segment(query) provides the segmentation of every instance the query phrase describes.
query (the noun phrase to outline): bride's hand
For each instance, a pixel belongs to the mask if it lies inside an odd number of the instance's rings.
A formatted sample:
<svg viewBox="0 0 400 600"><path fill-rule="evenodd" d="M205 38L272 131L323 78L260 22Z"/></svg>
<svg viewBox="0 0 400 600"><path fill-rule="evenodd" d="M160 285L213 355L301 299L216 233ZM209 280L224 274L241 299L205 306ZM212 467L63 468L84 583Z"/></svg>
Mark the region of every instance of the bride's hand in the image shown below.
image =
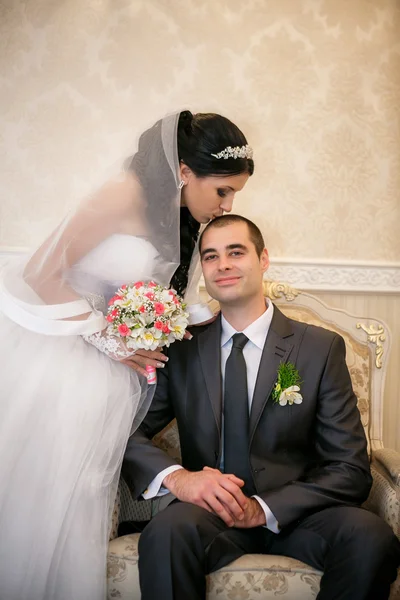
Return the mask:
<svg viewBox="0 0 400 600"><path fill-rule="evenodd" d="M152 351L148 350L140 349L135 352L135 354L127 358L120 361L140 374L147 378L148 373L146 371L145 366L152 366L156 368L163 368L168 359L162 352L156 350Z"/></svg>

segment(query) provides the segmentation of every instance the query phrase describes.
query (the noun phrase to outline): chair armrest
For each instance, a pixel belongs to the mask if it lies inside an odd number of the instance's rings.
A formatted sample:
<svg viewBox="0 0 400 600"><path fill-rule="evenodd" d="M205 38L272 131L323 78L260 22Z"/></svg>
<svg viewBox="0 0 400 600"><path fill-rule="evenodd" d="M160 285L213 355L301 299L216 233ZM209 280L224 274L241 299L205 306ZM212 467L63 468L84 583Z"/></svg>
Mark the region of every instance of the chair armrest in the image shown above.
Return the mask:
<svg viewBox="0 0 400 600"><path fill-rule="evenodd" d="M392 460L395 456L391 453L398 456L398 452L379 450L378 458L375 451L372 455L371 471L373 478L373 482L370 494L364 506L385 520L390 526L400 540L400 486L395 483L398 479L398 471L396 479L396 470L395 466L396 462Z"/></svg>
<svg viewBox="0 0 400 600"><path fill-rule="evenodd" d="M121 507L119 517L119 523L130 520L137 521L146 521L151 519L151 500L134 500L127 484L121 475L119 484L119 488L121 496Z"/></svg>
<svg viewBox="0 0 400 600"><path fill-rule="evenodd" d="M121 504L121 499L120 484L118 487L112 514L111 521L109 536L109 541L110 541L116 538L118 533L118 528L120 516Z"/></svg>
<svg viewBox="0 0 400 600"><path fill-rule="evenodd" d="M121 522L130 520L137 521L148 521L151 517L151 501L139 501L133 500L130 490L124 479L120 477L116 498L112 515L109 539L110 541L116 538L118 534L118 527Z"/></svg>
<svg viewBox="0 0 400 600"><path fill-rule="evenodd" d="M372 455L373 461L375 461L385 468L392 480L395 485L400 487L400 453L392 449L383 448L378 450L374 451Z"/></svg>

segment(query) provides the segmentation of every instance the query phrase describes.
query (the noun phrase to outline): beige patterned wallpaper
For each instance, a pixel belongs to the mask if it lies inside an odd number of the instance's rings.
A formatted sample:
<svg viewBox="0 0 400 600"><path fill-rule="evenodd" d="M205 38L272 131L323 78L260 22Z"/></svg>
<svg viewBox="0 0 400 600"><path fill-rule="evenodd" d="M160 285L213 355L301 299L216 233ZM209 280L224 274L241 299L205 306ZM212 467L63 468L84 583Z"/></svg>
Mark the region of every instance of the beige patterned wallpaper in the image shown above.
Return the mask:
<svg viewBox="0 0 400 600"><path fill-rule="evenodd" d="M272 257L296 259L400 263L400 0L84 0L0 0L0 247L34 246L58 222L68 207L105 178L121 157L132 151L139 132L165 113L186 108L220 112L240 124L255 150L256 173L236 201L235 210L255 219L265 233ZM393 340L385 397L384 443L400 450L400 404L398 400L400 348L400 295L327 294L321 295L329 303L357 314L370 315L386 320L392 330Z"/></svg>
<svg viewBox="0 0 400 600"><path fill-rule="evenodd" d="M129 153L139 132L168 111L189 107L196 111L219 111L242 126L255 150L256 174L236 202L236 210L258 221L266 235L272 256L400 262L400 2L394 0L117 0L0 0L0 246L30 246L38 242L65 212L66 207L91 188L125 151Z"/></svg>

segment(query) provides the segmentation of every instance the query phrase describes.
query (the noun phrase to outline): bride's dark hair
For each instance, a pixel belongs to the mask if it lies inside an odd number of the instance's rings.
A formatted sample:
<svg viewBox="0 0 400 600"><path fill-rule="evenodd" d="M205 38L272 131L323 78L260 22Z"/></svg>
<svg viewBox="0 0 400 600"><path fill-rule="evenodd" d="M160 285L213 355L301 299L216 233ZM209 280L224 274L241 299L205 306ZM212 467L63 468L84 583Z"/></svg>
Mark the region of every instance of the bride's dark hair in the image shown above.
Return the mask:
<svg viewBox="0 0 400 600"><path fill-rule="evenodd" d="M245 173L252 175L254 171L254 164L253 159L239 158L218 159L212 155L224 150L227 146L240 147L247 145L247 140L240 129L228 119L218 114L210 113L198 113L194 115L189 111L184 111L180 113L178 124L177 141L179 160L185 163L197 177L220 176L231 176Z"/></svg>

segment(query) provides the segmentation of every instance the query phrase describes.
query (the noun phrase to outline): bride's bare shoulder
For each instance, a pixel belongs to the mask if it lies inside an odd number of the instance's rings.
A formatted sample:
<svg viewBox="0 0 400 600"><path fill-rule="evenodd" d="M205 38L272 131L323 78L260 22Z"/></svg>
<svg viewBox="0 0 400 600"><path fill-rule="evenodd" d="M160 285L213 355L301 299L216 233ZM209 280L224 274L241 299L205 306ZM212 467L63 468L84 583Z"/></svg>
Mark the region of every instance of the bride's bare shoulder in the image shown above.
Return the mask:
<svg viewBox="0 0 400 600"><path fill-rule="evenodd" d="M94 203L97 207L106 209L112 212L122 212L136 210L143 206L143 197L142 188L138 180L132 172L122 172L107 181L92 197L90 203Z"/></svg>

